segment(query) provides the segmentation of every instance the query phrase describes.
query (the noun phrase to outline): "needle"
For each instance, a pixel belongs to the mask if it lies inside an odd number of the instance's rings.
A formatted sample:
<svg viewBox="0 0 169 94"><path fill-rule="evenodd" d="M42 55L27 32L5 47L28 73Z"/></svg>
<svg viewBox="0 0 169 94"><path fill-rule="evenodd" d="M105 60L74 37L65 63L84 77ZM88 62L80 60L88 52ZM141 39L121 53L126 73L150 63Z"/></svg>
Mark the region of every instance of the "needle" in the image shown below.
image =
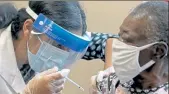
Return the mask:
<svg viewBox="0 0 169 94"><path fill-rule="evenodd" d="M69 78L68 77L64 77L76 86L83 91L85 90L79 85L75 82Z"/></svg>
<svg viewBox="0 0 169 94"><path fill-rule="evenodd" d="M72 80L70 78L67 77L68 74L70 71L69 69L64 69L62 70L57 73L60 73L62 75L62 77L65 77L65 79L69 80L71 83L78 87L80 89L83 91L85 90L79 85L77 83ZM57 68L57 67L56 67ZM58 70L58 69L57 70Z"/></svg>

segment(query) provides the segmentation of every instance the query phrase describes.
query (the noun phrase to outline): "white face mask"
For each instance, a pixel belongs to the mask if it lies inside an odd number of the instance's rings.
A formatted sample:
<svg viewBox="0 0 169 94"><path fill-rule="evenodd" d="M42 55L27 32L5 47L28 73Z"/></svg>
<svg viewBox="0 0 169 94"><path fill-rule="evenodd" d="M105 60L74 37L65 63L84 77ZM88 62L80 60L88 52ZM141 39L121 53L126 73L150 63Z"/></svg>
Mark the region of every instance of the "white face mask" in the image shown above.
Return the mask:
<svg viewBox="0 0 169 94"><path fill-rule="evenodd" d="M68 62L63 62L68 58L69 54L69 53L60 49L57 48L44 41L41 41L41 40L38 36L39 40L42 42L41 43L40 47L37 53L35 54L31 53L28 46L27 45L28 49L28 58L30 67L36 72L41 72L54 67L55 66L56 66L60 69L63 69Z"/></svg>
<svg viewBox="0 0 169 94"><path fill-rule="evenodd" d="M158 43L162 43L166 45L165 43L161 42L157 42L149 44L144 46L138 47L126 44L123 42L122 42L117 39L113 39L112 50L113 48L112 57L112 61L115 71L117 75L120 80L121 83L125 83L132 80L135 77L143 71L151 66L155 63L155 61L151 60L141 67L140 64L138 60L139 60L139 56L140 52L141 51L147 48L152 46L153 45Z"/></svg>

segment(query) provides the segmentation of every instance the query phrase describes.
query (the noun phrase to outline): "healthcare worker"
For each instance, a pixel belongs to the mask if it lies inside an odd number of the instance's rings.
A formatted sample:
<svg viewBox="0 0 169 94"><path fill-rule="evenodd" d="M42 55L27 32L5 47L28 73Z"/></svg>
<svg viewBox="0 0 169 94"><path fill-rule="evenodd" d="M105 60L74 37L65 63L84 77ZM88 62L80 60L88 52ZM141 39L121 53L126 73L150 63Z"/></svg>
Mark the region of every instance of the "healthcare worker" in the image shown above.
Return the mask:
<svg viewBox="0 0 169 94"><path fill-rule="evenodd" d="M85 60L101 59L104 63L105 61L104 65L105 63L105 69L112 65L112 63L110 63L110 56L108 57L104 57L108 54L109 56L110 50L106 50L111 46L108 45L111 45L109 40L111 40L111 38L116 38L119 36L116 34L108 34L104 33L92 32L87 32L86 19L84 11L79 7L81 6L78 6L81 10L80 9L82 18L83 30L83 34L86 30L86 32L90 37L91 35L91 42L88 47L86 52L85 52L83 57L81 58ZM19 68L23 77L25 82L27 83L32 77L34 77L35 72L31 68L28 63L23 65L19 67L21 68Z"/></svg>
<svg viewBox="0 0 169 94"><path fill-rule="evenodd" d="M168 31L168 2L162 1L150 1L142 3L135 8L130 13L125 19L120 27L119 38L114 39L110 40L112 43L110 51L112 51L112 53L108 55L112 56L112 62L113 66L109 68L104 71L100 71L97 75L92 77L91 82L92 87L90 93L93 94L168 94L168 85L169 87L168 80Z"/></svg>
<svg viewBox="0 0 169 94"><path fill-rule="evenodd" d="M48 2L50 1L29 1L29 7L25 9L25 8L20 9L15 15L16 10L14 8L13 14L6 16L0 15L6 17L2 19L11 19L9 17L15 18L7 23L5 22L1 22L0 37L0 94L15 94L19 93L24 94L60 94L63 88L63 85L65 81L64 77L68 76L69 70L67 69L63 69L71 65L74 61L81 57L80 53L84 52L88 45L90 40L79 36L85 35L83 29L86 27L82 19L83 15L81 15L82 10L80 7L78 2L72 2L54 1ZM28 63L31 67L36 73L35 77L33 77L26 85L23 79L19 70L20 66ZM68 44L68 42L72 43L76 40L77 44ZM79 47L79 43L83 43ZM58 72L56 71L61 70ZM0 21L6 21L2 20Z"/></svg>
<svg viewBox="0 0 169 94"><path fill-rule="evenodd" d="M82 58L82 59L86 60L101 59L104 63L105 61L104 65L105 63L105 69L113 64L109 63L110 62L109 57L105 57L107 53L108 55L110 51L109 49L107 52L106 48L107 50L110 46L107 45L111 45L109 40L111 40L111 38L115 38L119 36L115 34L97 33L99 32L87 32L92 38L91 42L87 50ZM34 78L35 73L34 70L32 70L29 65L30 64L24 64L18 68L20 69L20 70L25 82L27 83L33 76ZM86 29L86 22L85 20L86 18L84 13L82 9L81 12L82 17L83 29L84 27L83 31L86 31L87 27ZM4 8L6 9L10 9L7 11L4 10L0 12L3 14L5 13L8 14L10 13L7 13L13 11L14 15L16 13L11 9L15 9L13 8ZM8 21L4 21L2 22L6 22ZM79 5L78 7L80 7Z"/></svg>

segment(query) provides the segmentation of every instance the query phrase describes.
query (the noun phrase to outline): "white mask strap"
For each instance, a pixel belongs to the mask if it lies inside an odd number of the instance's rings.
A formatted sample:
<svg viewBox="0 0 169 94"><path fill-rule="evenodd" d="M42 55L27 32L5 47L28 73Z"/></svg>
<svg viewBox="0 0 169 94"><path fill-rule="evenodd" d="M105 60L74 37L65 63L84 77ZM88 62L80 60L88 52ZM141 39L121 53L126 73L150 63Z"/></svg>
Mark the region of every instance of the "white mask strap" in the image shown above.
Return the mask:
<svg viewBox="0 0 169 94"><path fill-rule="evenodd" d="M154 42L156 43L149 44L143 47L141 47L142 50L151 46L158 43L161 44L162 44L166 45L167 49L165 56L169 55L168 54L168 45L164 42ZM141 67L141 72L153 65L155 62L156 61L152 60L150 61L146 64Z"/></svg>
<svg viewBox="0 0 169 94"><path fill-rule="evenodd" d="M156 61L152 60L150 61L146 64L142 66L140 72L141 72L153 65L155 62Z"/></svg>
<svg viewBox="0 0 169 94"><path fill-rule="evenodd" d="M166 45L167 49L166 47L166 52L165 56L169 55L168 54L168 47L167 43L163 42L160 43L164 43L162 44Z"/></svg>
<svg viewBox="0 0 169 94"><path fill-rule="evenodd" d="M143 50L154 45L155 44L159 44L157 43L162 44L166 45L167 49L167 54L168 52L168 47L166 43L164 42L155 42L150 44L149 44L139 47L137 47L141 50Z"/></svg>
<svg viewBox="0 0 169 94"><path fill-rule="evenodd" d="M42 43L42 41L39 36L37 36L40 42Z"/></svg>
<svg viewBox="0 0 169 94"><path fill-rule="evenodd" d="M141 50L143 50L150 47L155 44L160 43L158 42L153 42L155 43L151 43L140 47L137 47Z"/></svg>
<svg viewBox="0 0 169 94"><path fill-rule="evenodd" d="M26 8L26 12L33 18L35 19L33 20L36 20L38 16L29 6ZM43 33L35 32L32 30L31 33L37 35L41 34Z"/></svg>
<svg viewBox="0 0 169 94"><path fill-rule="evenodd" d="M36 20L38 16L29 6L26 8L26 11L30 16Z"/></svg>

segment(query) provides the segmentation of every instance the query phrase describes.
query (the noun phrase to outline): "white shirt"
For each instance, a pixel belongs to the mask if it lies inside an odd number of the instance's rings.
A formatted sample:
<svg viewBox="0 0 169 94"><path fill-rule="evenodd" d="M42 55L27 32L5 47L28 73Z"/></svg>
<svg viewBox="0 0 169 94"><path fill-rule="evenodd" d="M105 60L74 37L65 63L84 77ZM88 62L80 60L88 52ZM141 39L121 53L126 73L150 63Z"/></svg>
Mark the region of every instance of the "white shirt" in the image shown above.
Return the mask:
<svg viewBox="0 0 169 94"><path fill-rule="evenodd" d="M25 84L20 72L17 66L17 64L14 50L12 38L11 31L11 26L10 24L7 28L3 29L0 30L0 74L13 89L17 92L21 92L25 86ZM11 93L7 91L11 91L10 90L6 84L4 82L2 78L0 78L0 94L11 94Z"/></svg>

